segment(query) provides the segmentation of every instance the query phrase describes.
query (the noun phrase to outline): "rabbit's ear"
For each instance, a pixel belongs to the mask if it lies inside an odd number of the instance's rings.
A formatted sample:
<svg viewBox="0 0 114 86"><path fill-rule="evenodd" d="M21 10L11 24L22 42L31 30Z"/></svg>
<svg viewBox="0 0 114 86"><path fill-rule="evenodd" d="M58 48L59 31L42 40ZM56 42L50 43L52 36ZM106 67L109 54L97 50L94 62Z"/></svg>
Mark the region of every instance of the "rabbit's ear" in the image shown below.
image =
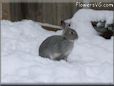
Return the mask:
<svg viewBox="0 0 114 86"><path fill-rule="evenodd" d="M71 24L67 23L63 20L61 20L61 27L62 25L63 29L67 29L70 25Z"/></svg>
<svg viewBox="0 0 114 86"><path fill-rule="evenodd" d="M64 28L66 26L64 20L61 20L61 26Z"/></svg>

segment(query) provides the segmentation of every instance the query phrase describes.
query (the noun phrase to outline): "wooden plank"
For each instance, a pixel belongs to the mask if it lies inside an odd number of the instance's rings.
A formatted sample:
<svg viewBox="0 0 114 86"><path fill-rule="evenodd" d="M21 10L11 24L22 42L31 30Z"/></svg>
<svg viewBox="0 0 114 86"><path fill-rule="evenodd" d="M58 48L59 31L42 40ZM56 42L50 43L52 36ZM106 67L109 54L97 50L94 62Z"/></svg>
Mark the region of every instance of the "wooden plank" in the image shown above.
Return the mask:
<svg viewBox="0 0 114 86"><path fill-rule="evenodd" d="M40 3L37 3L37 7L36 16L37 21L42 21L43 22L42 9L42 5L44 4Z"/></svg>
<svg viewBox="0 0 114 86"><path fill-rule="evenodd" d="M10 3L10 6L11 18L12 21L18 21L23 19L22 13L21 10L21 4L19 3Z"/></svg>
<svg viewBox="0 0 114 86"><path fill-rule="evenodd" d="M57 15L58 25L60 25L60 21L63 20L68 19L72 17L72 3L61 3L57 4Z"/></svg>
<svg viewBox="0 0 114 86"><path fill-rule="evenodd" d="M0 20L2 20L2 3L0 3Z"/></svg>
<svg viewBox="0 0 114 86"><path fill-rule="evenodd" d="M10 10L10 4L8 3L2 3L2 9L1 7L2 11L1 10L2 14L2 19L9 20L11 19Z"/></svg>

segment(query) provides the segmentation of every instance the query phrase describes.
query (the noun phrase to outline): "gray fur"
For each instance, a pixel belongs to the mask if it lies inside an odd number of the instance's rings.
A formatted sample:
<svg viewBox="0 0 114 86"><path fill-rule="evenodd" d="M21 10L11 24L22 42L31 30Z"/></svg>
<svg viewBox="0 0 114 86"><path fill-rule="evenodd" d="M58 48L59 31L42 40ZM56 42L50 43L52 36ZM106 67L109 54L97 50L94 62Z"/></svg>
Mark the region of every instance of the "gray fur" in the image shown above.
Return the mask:
<svg viewBox="0 0 114 86"><path fill-rule="evenodd" d="M49 37L45 40L43 41L39 48L39 54L41 57L48 58L55 60L59 60L63 59L67 60L68 55L70 54L73 48L74 44L74 40L77 39L78 39L78 35L77 35L76 31L68 27L66 28L65 26L63 33L63 35L56 35Z"/></svg>

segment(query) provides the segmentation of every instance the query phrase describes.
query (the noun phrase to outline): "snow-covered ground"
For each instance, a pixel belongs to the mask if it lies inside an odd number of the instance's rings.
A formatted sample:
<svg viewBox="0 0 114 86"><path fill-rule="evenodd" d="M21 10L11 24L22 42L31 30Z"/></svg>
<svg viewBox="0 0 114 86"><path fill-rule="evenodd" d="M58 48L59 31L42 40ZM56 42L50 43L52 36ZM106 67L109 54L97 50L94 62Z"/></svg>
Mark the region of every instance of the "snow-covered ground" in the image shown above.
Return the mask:
<svg viewBox="0 0 114 86"><path fill-rule="evenodd" d="M63 60L59 61L55 61L38 56L38 52L39 46L42 42L43 40L52 35L58 34L59 35L62 31L53 32L42 29L42 27L36 22L29 20L25 20L17 22L11 22L6 20L2 20L1 23L1 79L2 83L49 83L60 83L82 83L80 84L87 83L112 83L113 81L113 37L109 40L107 40L97 35L96 31L95 31L90 23L90 21L95 20L99 20L106 19L107 23L111 23L113 18L113 14L112 11L96 11L92 10L82 9L75 13L73 17L70 19L71 25L72 28L76 30L79 36L79 40L75 41L75 45L73 50L69 57L67 62Z"/></svg>

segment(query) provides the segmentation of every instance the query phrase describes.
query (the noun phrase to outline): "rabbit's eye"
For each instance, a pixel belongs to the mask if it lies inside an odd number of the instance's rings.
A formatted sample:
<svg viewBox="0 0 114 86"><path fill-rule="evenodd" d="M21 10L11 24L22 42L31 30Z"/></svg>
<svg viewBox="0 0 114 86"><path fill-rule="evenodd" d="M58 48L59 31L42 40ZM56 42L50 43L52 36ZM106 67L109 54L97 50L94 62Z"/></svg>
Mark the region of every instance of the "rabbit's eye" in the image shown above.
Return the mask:
<svg viewBox="0 0 114 86"><path fill-rule="evenodd" d="M74 34L74 32L70 32L70 34Z"/></svg>

